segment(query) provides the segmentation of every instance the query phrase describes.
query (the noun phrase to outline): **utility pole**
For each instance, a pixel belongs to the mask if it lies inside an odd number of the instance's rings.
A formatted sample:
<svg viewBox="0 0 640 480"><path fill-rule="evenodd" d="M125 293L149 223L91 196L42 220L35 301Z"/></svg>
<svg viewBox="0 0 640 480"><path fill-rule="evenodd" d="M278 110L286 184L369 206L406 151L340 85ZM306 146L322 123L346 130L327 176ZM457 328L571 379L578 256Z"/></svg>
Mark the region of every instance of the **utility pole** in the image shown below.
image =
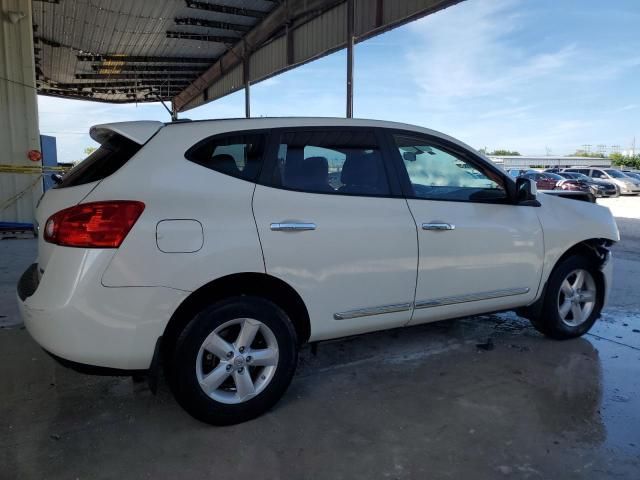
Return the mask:
<svg viewBox="0 0 640 480"><path fill-rule="evenodd" d="M245 118L251 118L250 99L250 54L246 40L244 42L243 74L243 78L245 98Z"/></svg>

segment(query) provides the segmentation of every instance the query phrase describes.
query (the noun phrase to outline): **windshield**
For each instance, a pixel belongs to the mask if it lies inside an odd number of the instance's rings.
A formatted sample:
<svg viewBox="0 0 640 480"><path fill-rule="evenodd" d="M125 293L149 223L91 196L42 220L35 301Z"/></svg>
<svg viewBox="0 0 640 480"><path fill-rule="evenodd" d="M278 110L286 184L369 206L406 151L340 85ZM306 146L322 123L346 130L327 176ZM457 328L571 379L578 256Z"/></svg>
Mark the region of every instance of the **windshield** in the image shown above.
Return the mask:
<svg viewBox="0 0 640 480"><path fill-rule="evenodd" d="M579 173L572 173L573 178L585 181L591 181L592 179L586 175Z"/></svg>
<svg viewBox="0 0 640 480"><path fill-rule="evenodd" d="M612 177L615 178L629 178L628 176L617 170L613 169L605 169L604 171Z"/></svg>
<svg viewBox="0 0 640 480"><path fill-rule="evenodd" d="M546 177L551 179L560 181L565 179L561 176L554 173L546 172L544 174Z"/></svg>

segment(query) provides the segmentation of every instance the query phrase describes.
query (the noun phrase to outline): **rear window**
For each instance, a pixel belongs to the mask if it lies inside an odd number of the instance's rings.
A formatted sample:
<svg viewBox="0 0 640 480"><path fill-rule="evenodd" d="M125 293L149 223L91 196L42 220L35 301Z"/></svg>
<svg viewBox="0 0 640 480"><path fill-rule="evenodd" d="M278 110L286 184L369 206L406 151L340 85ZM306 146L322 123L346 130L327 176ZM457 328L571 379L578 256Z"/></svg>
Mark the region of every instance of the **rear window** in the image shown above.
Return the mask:
<svg viewBox="0 0 640 480"><path fill-rule="evenodd" d="M251 181L256 181L261 169L265 144L265 134L253 133L237 133L229 135L221 135L208 138L191 147L185 154L185 158L193 162L215 171L238 178Z"/></svg>
<svg viewBox="0 0 640 480"><path fill-rule="evenodd" d="M69 171L63 178L61 182L52 188L59 188L72 187L101 180L113 174L120 168L142 148L142 146L120 135L114 134L96 150Z"/></svg>

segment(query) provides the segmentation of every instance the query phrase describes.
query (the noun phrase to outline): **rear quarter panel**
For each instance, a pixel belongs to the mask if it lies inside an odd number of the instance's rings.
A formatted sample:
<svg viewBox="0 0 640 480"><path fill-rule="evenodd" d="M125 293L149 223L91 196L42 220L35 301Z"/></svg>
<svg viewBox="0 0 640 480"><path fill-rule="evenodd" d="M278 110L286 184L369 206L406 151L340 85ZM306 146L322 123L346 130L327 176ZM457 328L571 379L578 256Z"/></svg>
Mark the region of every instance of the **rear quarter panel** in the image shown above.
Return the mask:
<svg viewBox="0 0 640 480"><path fill-rule="evenodd" d="M87 197L86 201L126 199L143 201L147 207L111 261L102 278L103 285L111 287L136 286L161 286L192 291L216 278L239 272L264 272L264 264L252 210L252 199L254 184L216 172L186 160L183 153L201 139L220 132L221 128L209 123L166 126L139 152L137 158L106 179ZM158 223L170 219L193 219L202 225L203 241L200 250L187 253L168 253L160 251L157 244L156 231ZM185 236L194 233L185 231Z"/></svg>

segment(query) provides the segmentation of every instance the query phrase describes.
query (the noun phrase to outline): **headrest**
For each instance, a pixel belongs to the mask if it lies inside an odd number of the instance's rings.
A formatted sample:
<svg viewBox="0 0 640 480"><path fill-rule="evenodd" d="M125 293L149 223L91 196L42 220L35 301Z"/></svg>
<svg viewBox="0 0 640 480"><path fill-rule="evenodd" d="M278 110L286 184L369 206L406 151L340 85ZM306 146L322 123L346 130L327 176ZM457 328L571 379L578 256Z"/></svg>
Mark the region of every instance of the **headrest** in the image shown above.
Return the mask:
<svg viewBox="0 0 640 480"><path fill-rule="evenodd" d="M226 154L219 154L211 157L211 162L215 169L223 173L231 175L239 175L240 171L233 156Z"/></svg>

